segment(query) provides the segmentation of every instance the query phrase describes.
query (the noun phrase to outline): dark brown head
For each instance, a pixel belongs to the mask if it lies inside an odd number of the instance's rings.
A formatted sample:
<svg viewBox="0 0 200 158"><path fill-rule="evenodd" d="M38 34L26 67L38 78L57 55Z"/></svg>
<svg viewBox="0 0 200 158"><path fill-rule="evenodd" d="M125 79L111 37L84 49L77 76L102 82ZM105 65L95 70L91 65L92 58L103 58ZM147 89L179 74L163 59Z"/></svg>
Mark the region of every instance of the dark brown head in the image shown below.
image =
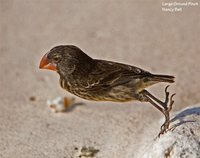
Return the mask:
<svg viewBox="0 0 200 158"><path fill-rule="evenodd" d="M53 48L47 53L44 55L40 62L40 64L39 68L42 69L47 69L55 71L57 71L60 75L65 76L70 74L74 72L75 71L88 71L86 70L92 67L93 59L87 55L79 48L75 46L71 45L61 45Z"/></svg>

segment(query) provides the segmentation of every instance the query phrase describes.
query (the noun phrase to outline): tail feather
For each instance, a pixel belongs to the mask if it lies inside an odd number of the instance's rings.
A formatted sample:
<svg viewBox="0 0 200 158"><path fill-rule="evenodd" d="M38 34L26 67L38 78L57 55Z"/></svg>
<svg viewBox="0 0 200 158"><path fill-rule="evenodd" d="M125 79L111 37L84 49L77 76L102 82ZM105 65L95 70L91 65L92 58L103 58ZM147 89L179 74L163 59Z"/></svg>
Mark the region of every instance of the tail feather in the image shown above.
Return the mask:
<svg viewBox="0 0 200 158"><path fill-rule="evenodd" d="M171 83L175 82L174 79L175 81L175 77L174 76L166 75L158 75L156 74L152 76L152 80L154 81L163 82L167 82Z"/></svg>

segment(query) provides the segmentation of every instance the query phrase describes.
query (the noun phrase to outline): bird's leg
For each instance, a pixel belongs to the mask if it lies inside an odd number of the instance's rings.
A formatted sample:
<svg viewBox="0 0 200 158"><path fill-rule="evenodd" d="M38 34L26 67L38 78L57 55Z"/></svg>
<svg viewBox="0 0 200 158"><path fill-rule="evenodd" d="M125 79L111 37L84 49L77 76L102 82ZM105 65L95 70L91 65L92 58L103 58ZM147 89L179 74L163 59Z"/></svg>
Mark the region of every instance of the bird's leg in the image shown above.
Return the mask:
<svg viewBox="0 0 200 158"><path fill-rule="evenodd" d="M170 112L168 112L163 108L162 108L158 105L148 96L146 96L148 102L150 103L155 107L161 112L163 113L165 117L165 121L161 127L161 130L159 134L158 133L158 137L160 137L160 135L165 133L169 127L170 120L169 113Z"/></svg>
<svg viewBox="0 0 200 158"><path fill-rule="evenodd" d="M143 90L141 93L146 97L147 101L151 103L154 106L160 111L164 114L165 118L165 121L161 127L161 132L160 130L159 136L167 131L168 127L169 129L170 118L169 114L172 108L172 106L174 102L173 97L176 94L171 95L170 99L169 96L169 91L168 93L167 88L169 87L168 85L165 89L166 96L165 101L166 102L163 102L158 99L148 92L149 91ZM155 101L163 107L164 108L162 108L154 102ZM169 102L169 106L168 104Z"/></svg>
<svg viewBox="0 0 200 158"><path fill-rule="evenodd" d="M167 105L169 101L169 92L167 90L169 86L169 84L165 89L165 95L166 93L165 102L163 102L154 96L146 90L143 90L145 93L147 95L151 98L158 103L166 110L168 109Z"/></svg>
<svg viewBox="0 0 200 158"><path fill-rule="evenodd" d="M161 132L160 130L159 137L162 133L163 135L167 130L168 128L169 130L170 118L170 112L172 108L172 106L174 102L173 97L175 94L173 94L170 96L170 100L169 97L167 100L169 101L169 105L168 105L167 109L164 109L164 113L163 113L165 116L165 121L161 127ZM166 104L167 106L168 101Z"/></svg>

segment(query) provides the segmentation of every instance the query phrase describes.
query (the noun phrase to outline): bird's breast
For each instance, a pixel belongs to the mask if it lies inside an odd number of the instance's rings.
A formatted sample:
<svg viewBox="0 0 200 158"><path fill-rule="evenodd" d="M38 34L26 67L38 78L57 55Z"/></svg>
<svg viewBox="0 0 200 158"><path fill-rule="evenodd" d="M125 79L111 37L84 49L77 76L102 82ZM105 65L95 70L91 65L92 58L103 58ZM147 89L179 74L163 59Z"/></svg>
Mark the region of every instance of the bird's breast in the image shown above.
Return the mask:
<svg viewBox="0 0 200 158"><path fill-rule="evenodd" d="M72 92L74 88L72 87L75 87L71 85L73 84L69 81L67 80L69 79L61 78L60 77L59 83L60 81L60 86L64 89L70 92Z"/></svg>
<svg viewBox="0 0 200 158"><path fill-rule="evenodd" d="M100 100L98 99L97 99L95 95L93 94L88 93L86 89L81 87L81 85L75 82L72 83L67 80L68 79L60 78L60 86L64 89L71 93L84 99L91 100Z"/></svg>

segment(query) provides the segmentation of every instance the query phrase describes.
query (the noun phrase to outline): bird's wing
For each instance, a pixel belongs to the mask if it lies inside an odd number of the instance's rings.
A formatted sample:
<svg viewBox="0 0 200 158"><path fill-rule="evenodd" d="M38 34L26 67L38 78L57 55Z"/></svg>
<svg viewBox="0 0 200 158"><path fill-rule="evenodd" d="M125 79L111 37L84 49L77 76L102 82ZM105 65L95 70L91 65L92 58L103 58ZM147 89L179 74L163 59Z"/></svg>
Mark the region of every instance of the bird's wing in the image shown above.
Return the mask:
<svg viewBox="0 0 200 158"><path fill-rule="evenodd" d="M94 90L103 89L107 90L106 89L120 85L126 84L127 83L134 79L138 79L152 74L146 71L136 67L119 63L117 63L109 61L100 60L96 60L97 65L96 66L90 74L88 78L90 79L87 82L87 89L92 91Z"/></svg>

